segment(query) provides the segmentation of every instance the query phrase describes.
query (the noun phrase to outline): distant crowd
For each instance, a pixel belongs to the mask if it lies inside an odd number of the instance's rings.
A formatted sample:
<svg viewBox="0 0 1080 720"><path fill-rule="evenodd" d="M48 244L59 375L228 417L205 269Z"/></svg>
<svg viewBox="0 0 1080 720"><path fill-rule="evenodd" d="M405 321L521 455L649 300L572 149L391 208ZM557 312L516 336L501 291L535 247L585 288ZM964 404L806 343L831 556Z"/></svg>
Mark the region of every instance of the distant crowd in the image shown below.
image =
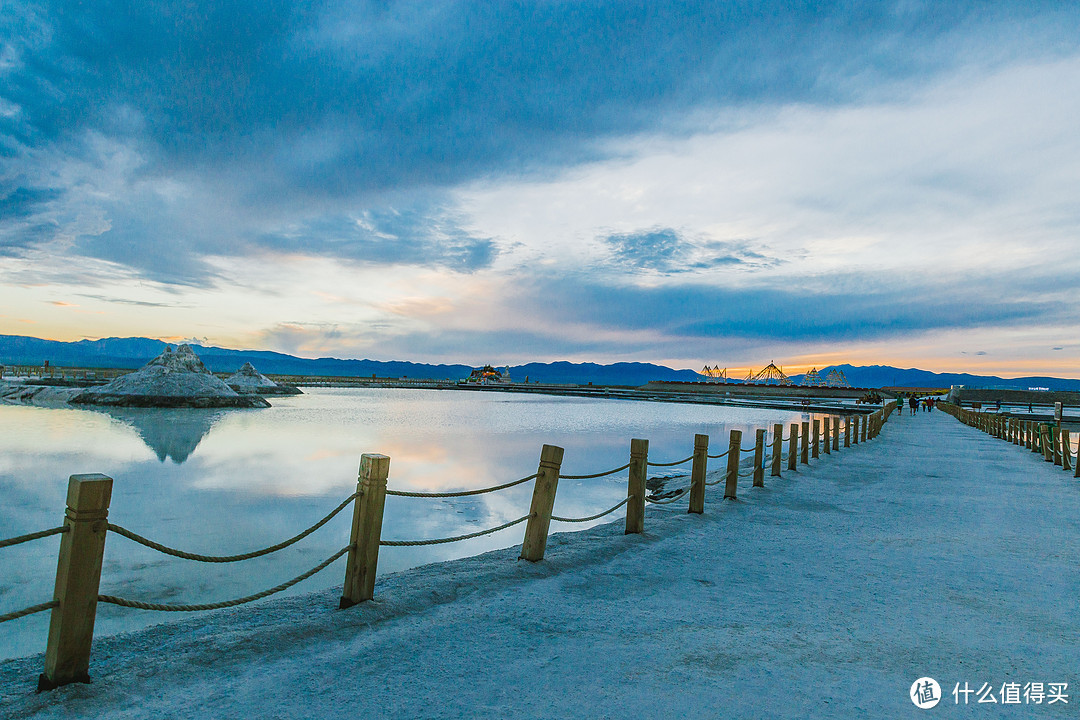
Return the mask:
<svg viewBox="0 0 1080 720"><path fill-rule="evenodd" d="M936 397L929 397L921 398L913 394L907 396L906 403L912 415L921 409L925 412L932 412L935 406L941 400ZM898 414L902 414L905 402L905 395L899 394L897 400L897 408Z"/></svg>

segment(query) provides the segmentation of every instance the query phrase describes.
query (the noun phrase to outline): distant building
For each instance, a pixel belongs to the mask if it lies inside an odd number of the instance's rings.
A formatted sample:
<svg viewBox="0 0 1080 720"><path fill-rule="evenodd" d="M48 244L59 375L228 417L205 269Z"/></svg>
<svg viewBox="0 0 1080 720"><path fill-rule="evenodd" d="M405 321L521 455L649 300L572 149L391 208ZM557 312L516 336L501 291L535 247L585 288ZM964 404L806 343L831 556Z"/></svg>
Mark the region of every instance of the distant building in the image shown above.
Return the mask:
<svg viewBox="0 0 1080 720"><path fill-rule="evenodd" d="M510 376L509 367L507 366L501 371L490 365L486 365L483 367L472 370L465 382L477 384L508 384L513 382Z"/></svg>

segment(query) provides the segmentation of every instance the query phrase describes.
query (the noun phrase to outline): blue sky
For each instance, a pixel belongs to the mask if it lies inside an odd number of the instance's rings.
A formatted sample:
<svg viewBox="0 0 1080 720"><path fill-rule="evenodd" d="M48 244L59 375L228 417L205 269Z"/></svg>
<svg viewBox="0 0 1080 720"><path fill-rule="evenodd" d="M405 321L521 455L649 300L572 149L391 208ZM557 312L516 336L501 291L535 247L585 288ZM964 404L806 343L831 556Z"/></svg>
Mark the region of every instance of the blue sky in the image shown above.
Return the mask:
<svg viewBox="0 0 1080 720"><path fill-rule="evenodd" d="M6 3L0 17L0 332L64 339L143 335L319 355L502 364L531 360L652 361L684 367L887 363L936 369L1079 376L1080 184L1080 11L1074 3L561 3L291 3Z"/></svg>

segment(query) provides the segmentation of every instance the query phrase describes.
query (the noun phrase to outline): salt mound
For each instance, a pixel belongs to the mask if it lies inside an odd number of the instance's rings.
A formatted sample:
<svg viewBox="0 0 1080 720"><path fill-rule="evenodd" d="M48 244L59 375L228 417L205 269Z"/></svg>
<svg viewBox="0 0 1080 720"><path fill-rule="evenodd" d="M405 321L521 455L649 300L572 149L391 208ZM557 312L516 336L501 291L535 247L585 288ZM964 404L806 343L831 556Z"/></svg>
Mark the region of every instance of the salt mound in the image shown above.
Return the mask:
<svg viewBox="0 0 1080 720"><path fill-rule="evenodd" d="M266 407L270 404L258 396L238 394L224 382L212 374L188 345L180 345L174 352L168 345L164 352L137 371L117 378L106 384L86 390L69 402L74 403L145 407Z"/></svg>
<svg viewBox="0 0 1080 720"><path fill-rule="evenodd" d="M226 384L238 393L277 394L301 394L300 390L292 386L282 385L268 378L257 371L250 362L246 362L238 371L225 380Z"/></svg>

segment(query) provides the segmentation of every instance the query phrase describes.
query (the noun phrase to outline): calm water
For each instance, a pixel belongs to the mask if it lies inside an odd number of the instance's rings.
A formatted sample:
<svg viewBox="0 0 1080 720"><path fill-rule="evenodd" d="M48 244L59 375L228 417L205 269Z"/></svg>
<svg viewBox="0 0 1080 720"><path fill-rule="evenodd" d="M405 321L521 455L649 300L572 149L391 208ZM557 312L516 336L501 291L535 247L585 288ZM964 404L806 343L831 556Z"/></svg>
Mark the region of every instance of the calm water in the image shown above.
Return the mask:
<svg viewBox="0 0 1080 720"><path fill-rule="evenodd" d="M713 454L726 448L729 429L750 431L777 422L790 423L810 416L773 410L496 393L378 389L313 389L305 395L272 399L273 408L257 410L88 410L0 406L0 538L61 525L68 475L98 471L115 479L109 520L168 545L206 554L233 554L273 544L309 526L354 491L360 453L377 452L391 456L389 488L432 490L480 488L533 474L544 442L565 447L564 474L586 474L625 464L631 437L649 438L652 461L676 460L691 455L694 433L710 434ZM113 533L107 541L101 593L155 602L187 603L219 601L257 592L300 574L348 543L350 509L299 544L268 557L230 565L210 565L171 558L143 548ZM471 498L440 500L387 498L383 539L415 539L453 536L501 524L528 513L531 482L510 490ZM53 537L0 551L0 613L51 600L59 538ZM384 548L380 555L379 574L521 543L522 525L489 536L459 543L422 548ZM613 505L626 495L624 473L603 479L560 482L554 513L565 516L587 516ZM49 612L0 625L0 658L43 651ZM96 634L111 634L169 620L177 616L100 605ZM304 592L341 583L345 560L289 591ZM584 528L553 523L553 531Z"/></svg>

